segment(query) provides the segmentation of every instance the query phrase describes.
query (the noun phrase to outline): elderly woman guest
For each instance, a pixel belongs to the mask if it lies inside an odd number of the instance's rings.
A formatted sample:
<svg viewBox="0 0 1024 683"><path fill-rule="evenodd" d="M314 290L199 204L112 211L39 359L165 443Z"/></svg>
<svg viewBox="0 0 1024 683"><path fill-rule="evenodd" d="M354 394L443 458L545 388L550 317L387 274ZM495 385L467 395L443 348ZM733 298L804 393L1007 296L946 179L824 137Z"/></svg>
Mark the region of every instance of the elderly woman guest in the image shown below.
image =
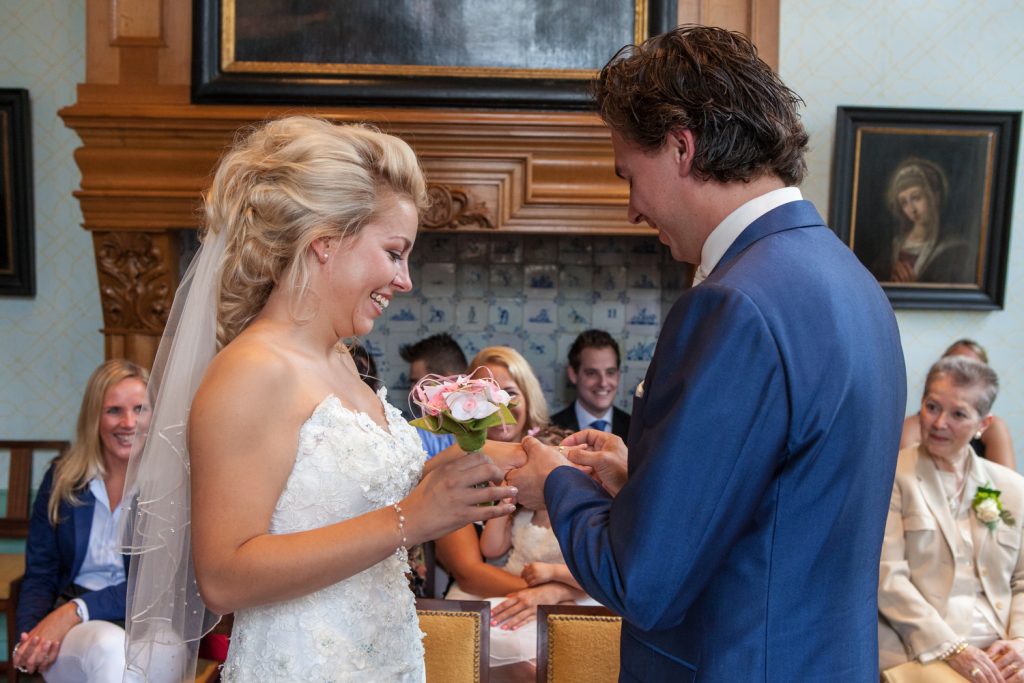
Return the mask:
<svg viewBox="0 0 1024 683"><path fill-rule="evenodd" d="M979 456L1015 470L1016 468L1014 451L1012 441L1008 427L1002 418L994 415L988 428L974 436L971 441L971 446ZM986 364L989 362L986 350L977 342L971 339L964 338L956 341L943 352L942 357L959 355L974 359ZM919 443L921 436L919 413L906 417L900 444L901 449Z"/></svg>
<svg viewBox="0 0 1024 683"><path fill-rule="evenodd" d="M998 389L997 376L988 365L959 355L939 359L927 376L921 411L921 443L900 451L881 557L879 587L880 666L883 670L913 660L925 665L940 660L969 680L991 682L1024 680L1024 639L1024 558L1021 553L1024 477L1007 468L979 458L970 446L971 437L991 424L990 410Z"/></svg>
<svg viewBox="0 0 1024 683"><path fill-rule="evenodd" d="M78 418L74 444L47 470L34 504L26 551L26 569L17 610L16 624L21 636L14 650L11 662L25 672L41 672L46 681L120 682L124 671L124 631L127 559L119 553L117 532L128 460L141 446L149 419L146 370L125 360L110 360L95 370L88 381Z"/></svg>
<svg viewBox="0 0 1024 683"><path fill-rule="evenodd" d="M902 283L968 283L974 280L973 261L969 246L959 235L950 232L950 226L942 224L942 214L949 196L949 185L945 172L935 162L910 156L898 165L889 181L886 199L897 225L894 238L880 265L876 267L876 276L882 281Z"/></svg>

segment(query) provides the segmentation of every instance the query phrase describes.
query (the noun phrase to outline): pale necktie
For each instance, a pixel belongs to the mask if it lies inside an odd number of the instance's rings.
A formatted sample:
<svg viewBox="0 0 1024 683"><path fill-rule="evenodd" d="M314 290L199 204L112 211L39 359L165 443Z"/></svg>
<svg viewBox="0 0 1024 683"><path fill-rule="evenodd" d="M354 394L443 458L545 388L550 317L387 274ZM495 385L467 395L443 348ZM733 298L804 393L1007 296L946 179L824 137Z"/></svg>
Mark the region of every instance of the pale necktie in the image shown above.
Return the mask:
<svg viewBox="0 0 1024 683"><path fill-rule="evenodd" d="M592 422L589 426L592 429L596 429L602 431L608 431L609 421L601 419Z"/></svg>
<svg viewBox="0 0 1024 683"><path fill-rule="evenodd" d="M697 286L706 279L707 275L704 270L702 266L698 266L695 271L693 281L691 286Z"/></svg>

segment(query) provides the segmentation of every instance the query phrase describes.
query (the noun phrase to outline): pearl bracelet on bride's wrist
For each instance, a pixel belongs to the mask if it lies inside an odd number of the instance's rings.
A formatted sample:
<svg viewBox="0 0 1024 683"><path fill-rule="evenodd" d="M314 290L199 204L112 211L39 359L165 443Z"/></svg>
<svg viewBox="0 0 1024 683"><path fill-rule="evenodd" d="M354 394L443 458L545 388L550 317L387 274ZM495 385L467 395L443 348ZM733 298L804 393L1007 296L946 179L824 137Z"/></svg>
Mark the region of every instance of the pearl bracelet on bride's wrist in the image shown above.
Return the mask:
<svg viewBox="0 0 1024 683"><path fill-rule="evenodd" d="M396 557L402 559L402 551L407 549L407 538L406 538L404 525L405 519L402 509L398 503L394 503L393 506L396 512L398 519L398 527L400 539L400 543L395 552Z"/></svg>

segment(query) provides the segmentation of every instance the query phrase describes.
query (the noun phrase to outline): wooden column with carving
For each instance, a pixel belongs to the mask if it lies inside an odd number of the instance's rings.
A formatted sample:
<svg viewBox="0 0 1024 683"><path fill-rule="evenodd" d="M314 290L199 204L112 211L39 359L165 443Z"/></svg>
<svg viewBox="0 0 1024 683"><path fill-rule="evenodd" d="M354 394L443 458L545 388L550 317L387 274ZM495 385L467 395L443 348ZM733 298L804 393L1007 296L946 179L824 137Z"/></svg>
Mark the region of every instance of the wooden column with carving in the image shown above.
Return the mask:
<svg viewBox="0 0 1024 683"><path fill-rule="evenodd" d="M179 277L180 235L200 225L200 197L218 157L239 128L299 107L193 105L190 101L192 2L173 0L86 0L86 81L78 87L77 101L60 114L83 141L75 156L83 179L76 194L82 206L84 228L93 234L104 319L106 357L123 357L151 366ZM428 230L544 232L619 235L653 234L647 227L628 224L624 213L628 188L614 176L609 134L598 118L590 113L352 108L318 108L315 113L340 122L366 121L405 138L415 148L428 175L435 204L423 223ZM762 53L770 63L776 63L778 0L680 0L680 21L714 22L749 32L762 44Z"/></svg>

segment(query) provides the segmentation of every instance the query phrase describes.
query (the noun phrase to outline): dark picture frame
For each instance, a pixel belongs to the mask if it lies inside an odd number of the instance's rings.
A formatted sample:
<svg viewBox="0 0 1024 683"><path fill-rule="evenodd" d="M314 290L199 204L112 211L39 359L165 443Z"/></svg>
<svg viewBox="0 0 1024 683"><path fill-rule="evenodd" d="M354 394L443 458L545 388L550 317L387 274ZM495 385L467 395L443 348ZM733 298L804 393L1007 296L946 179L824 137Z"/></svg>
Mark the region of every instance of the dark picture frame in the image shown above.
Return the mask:
<svg viewBox="0 0 1024 683"><path fill-rule="evenodd" d="M894 308L993 310L1003 307L1021 112L881 108L838 106L829 218L832 227L882 285Z"/></svg>
<svg viewBox="0 0 1024 683"><path fill-rule="evenodd" d="M244 103L547 109L583 109L589 107L588 83L621 47L669 30L675 24L677 0L506 0L489 4L486 15L469 12L472 0L451 0L434 4L405 0L296 0L292 2L245 2L241 0L194 0L192 98L195 103Z"/></svg>
<svg viewBox="0 0 1024 683"><path fill-rule="evenodd" d="M34 255L34 222L31 144L31 121L29 92L25 89L0 89L0 295L13 296L35 296L36 290Z"/></svg>

